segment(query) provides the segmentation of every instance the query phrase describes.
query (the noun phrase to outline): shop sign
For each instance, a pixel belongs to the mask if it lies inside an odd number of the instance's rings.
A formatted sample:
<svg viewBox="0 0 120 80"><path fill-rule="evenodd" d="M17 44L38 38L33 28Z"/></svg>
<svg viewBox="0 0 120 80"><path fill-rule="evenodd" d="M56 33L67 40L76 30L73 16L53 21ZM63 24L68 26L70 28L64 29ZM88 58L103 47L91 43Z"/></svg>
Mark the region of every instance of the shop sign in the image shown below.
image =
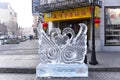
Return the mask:
<svg viewBox="0 0 120 80"><path fill-rule="evenodd" d="M40 5L40 1L38 0L32 0L32 15L38 16L39 14L39 13L36 9L36 7Z"/></svg>
<svg viewBox="0 0 120 80"><path fill-rule="evenodd" d="M84 18L90 18L91 16L91 7L81 7L83 8L78 8L65 10L57 11L46 13L44 13L44 20L47 21L52 21L65 20L73 19ZM97 17L100 17L100 14L99 7L96 6L95 10L96 8L95 12L95 16Z"/></svg>
<svg viewBox="0 0 120 80"><path fill-rule="evenodd" d="M95 17L100 18L100 12L101 14L100 7L96 6L95 9Z"/></svg>

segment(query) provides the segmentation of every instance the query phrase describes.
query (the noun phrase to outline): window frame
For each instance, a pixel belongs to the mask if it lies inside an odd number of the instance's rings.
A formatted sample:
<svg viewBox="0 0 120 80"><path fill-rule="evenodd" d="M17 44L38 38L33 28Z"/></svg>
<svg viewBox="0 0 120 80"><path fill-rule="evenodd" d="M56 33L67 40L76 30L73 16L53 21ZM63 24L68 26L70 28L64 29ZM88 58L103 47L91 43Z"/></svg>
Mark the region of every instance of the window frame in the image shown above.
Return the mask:
<svg viewBox="0 0 120 80"><path fill-rule="evenodd" d="M113 44L115 45L111 45L107 44L106 37L107 34L105 33L107 33L106 28L107 30L106 26L120 26L120 24L106 24L106 20L107 22L106 17L106 9L109 8L113 9L118 8L120 8L120 6L105 6L104 9L104 40L105 44L104 42L105 46L120 46L120 43L119 45Z"/></svg>

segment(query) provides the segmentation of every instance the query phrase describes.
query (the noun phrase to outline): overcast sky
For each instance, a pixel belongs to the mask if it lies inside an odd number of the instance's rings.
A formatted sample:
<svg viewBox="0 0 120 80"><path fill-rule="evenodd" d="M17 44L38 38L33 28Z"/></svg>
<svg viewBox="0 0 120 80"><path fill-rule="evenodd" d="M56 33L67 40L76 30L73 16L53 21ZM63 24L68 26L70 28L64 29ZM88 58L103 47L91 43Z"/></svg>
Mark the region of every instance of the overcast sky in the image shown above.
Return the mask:
<svg viewBox="0 0 120 80"><path fill-rule="evenodd" d="M24 28L27 27L31 27L33 23L32 10L32 0L0 0L2 2L9 2L12 7L17 14L17 18L19 26L24 27Z"/></svg>

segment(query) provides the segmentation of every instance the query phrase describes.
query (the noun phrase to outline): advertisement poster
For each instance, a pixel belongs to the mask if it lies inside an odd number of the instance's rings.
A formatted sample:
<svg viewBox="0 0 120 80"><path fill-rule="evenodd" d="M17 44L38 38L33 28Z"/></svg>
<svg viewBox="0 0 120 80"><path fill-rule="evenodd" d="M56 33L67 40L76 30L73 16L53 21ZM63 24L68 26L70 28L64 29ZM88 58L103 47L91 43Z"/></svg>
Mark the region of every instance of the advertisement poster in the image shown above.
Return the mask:
<svg viewBox="0 0 120 80"><path fill-rule="evenodd" d="M120 8L107 8L106 11L106 21L108 25L112 25L111 24L113 25L120 24Z"/></svg>

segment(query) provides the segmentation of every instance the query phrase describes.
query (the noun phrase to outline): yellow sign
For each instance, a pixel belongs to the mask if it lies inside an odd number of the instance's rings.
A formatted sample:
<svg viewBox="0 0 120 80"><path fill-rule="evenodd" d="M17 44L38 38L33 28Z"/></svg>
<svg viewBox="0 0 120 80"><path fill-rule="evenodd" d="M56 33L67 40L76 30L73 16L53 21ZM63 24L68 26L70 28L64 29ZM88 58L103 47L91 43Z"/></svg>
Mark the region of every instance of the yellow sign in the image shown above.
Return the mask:
<svg viewBox="0 0 120 80"><path fill-rule="evenodd" d="M47 21L57 21L64 20L77 19L86 18L90 18L91 16L91 7L81 7L83 8L78 8L65 10L50 12L48 13L44 13L44 20ZM96 10L95 11L95 15L96 17L100 17L99 13L100 15L99 9L100 11L99 7L96 6L95 8Z"/></svg>
<svg viewBox="0 0 120 80"><path fill-rule="evenodd" d="M101 14L100 9L100 8L96 6L95 9L95 17L100 18L100 12Z"/></svg>

